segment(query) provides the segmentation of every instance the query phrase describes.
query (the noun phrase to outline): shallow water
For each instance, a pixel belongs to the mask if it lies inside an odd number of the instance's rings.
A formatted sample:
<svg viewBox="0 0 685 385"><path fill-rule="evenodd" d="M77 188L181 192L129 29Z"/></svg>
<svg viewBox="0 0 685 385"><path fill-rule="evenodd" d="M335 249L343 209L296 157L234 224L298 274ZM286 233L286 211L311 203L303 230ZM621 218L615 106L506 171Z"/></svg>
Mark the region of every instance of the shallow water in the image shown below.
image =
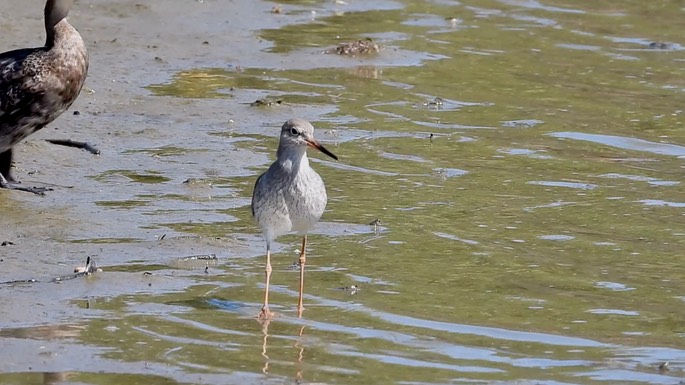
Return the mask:
<svg viewBox="0 0 685 385"><path fill-rule="evenodd" d="M593 384L610 383L679 384L685 369L684 317L685 275L681 259L685 236L683 93L682 7L673 2L481 1L286 2L278 15L270 12L273 2L236 1L228 11L221 2L125 4L118 9L96 0L77 3L72 21L93 35L88 18L107 21L94 48L89 85L95 92L80 97L81 117L64 116L62 134L99 141L105 151L98 159L41 144L37 136L22 146L17 161L23 180L59 184L45 199L1 191L5 237L16 244L2 249L7 267L2 280L37 278L37 283L0 286L2 301L11 311L0 319L3 348L0 383L236 383L412 384L497 383ZM254 180L273 158L280 124L295 115L314 122L317 136L341 159L338 163L312 152L312 163L328 185L329 207L310 239L304 318L296 319L298 237L279 237L270 298L279 316L264 328L255 319L263 293L263 243L248 210ZM385 48L375 56L355 58L321 54L338 43L369 36ZM88 278L51 283L49 278L66 274L90 254L105 271ZM34 153L49 153L60 161L30 160ZM219 259L210 263L183 257L212 254ZM261 98L282 102L258 107L249 104ZM126 55L137 65L128 69Z"/></svg>

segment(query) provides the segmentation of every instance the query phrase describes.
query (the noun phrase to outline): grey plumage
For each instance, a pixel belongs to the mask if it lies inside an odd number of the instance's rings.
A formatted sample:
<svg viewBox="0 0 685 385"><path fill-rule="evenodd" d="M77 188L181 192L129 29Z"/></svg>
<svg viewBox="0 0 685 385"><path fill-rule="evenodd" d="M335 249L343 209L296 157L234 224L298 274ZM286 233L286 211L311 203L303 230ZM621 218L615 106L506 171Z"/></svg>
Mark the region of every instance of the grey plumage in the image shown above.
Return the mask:
<svg viewBox="0 0 685 385"><path fill-rule="evenodd" d="M303 233L309 229L318 221L324 210L327 202L327 196L325 186L320 176L310 167L306 153L307 145L303 138L313 136L313 128L310 123L303 120L295 119L287 122L283 127L276 160L265 173L260 176L256 182L252 204L252 212L263 231L267 243L271 242L274 238L292 231ZM290 130L301 130L293 134Z"/></svg>
<svg viewBox="0 0 685 385"><path fill-rule="evenodd" d="M262 231L267 247L266 288L264 304L260 317L269 319L271 315L268 309L268 287L271 270L270 261L271 242L277 237L294 230L304 236L300 258L300 295L298 307L301 316L306 240L306 234L320 218L324 211L327 203L327 194L323 180L310 166L306 151L309 146L315 148L337 160L337 157L315 140L313 134L314 128L308 121L301 119L291 119L282 126L276 161L256 180L252 200L252 213Z"/></svg>
<svg viewBox="0 0 685 385"><path fill-rule="evenodd" d="M28 188L17 186L10 172L13 146L31 134L44 127L65 112L77 98L85 81L88 69L88 57L85 45L80 35L65 19L74 0L47 0L45 8L46 43L44 47L20 49L0 54L0 187L29 191L40 193L42 189Z"/></svg>

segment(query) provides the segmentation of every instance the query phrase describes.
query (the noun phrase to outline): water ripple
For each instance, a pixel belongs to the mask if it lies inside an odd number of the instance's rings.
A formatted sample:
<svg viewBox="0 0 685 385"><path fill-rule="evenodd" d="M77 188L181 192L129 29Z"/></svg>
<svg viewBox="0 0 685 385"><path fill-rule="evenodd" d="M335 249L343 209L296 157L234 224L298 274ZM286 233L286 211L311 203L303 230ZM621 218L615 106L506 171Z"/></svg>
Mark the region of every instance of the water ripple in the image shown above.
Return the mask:
<svg viewBox="0 0 685 385"><path fill-rule="evenodd" d="M652 142L640 139L609 135L583 133L579 132L556 132L548 134L553 137L587 141L623 149L647 152L659 155L667 155L679 157L685 156L685 147L673 144L669 144Z"/></svg>

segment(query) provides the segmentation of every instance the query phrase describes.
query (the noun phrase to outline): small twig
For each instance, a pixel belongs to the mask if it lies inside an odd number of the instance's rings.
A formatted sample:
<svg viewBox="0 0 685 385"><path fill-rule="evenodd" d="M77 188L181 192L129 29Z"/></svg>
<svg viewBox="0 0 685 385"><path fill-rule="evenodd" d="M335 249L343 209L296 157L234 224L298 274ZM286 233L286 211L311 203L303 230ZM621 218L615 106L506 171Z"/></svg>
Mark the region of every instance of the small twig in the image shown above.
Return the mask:
<svg viewBox="0 0 685 385"><path fill-rule="evenodd" d="M91 257L87 257L86 266L84 267L77 267L74 274L62 276L51 279L45 282L53 283L57 283L93 274L102 270L98 268L96 263ZM0 282L0 285L7 285L27 283L38 283L42 281L34 279L23 279L21 280L14 280L10 281Z"/></svg>
<svg viewBox="0 0 685 385"><path fill-rule="evenodd" d="M99 155L101 151L89 143L85 142L74 141L70 139L47 139L45 140L53 144L65 146L69 147L73 147L85 150L95 155Z"/></svg>
<svg viewBox="0 0 685 385"><path fill-rule="evenodd" d="M13 284L30 283L34 283L38 282L37 280L33 279L25 279L21 280L14 280L10 281L0 282L0 285L9 285Z"/></svg>

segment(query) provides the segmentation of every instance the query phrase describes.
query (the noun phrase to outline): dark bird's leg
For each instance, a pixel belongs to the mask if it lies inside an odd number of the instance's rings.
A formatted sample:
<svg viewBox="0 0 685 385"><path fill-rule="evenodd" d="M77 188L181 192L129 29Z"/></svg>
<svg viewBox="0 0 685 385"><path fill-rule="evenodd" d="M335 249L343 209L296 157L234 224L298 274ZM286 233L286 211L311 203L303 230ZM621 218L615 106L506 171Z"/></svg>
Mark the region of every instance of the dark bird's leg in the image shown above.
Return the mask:
<svg viewBox="0 0 685 385"><path fill-rule="evenodd" d="M12 183L17 181L12 177L10 173L11 169L12 157L12 148L1 153L0 154L0 174L3 178L5 183Z"/></svg>
<svg viewBox="0 0 685 385"><path fill-rule="evenodd" d="M35 187L28 187L18 186L19 182L14 179L11 174L12 152L12 148L1 153L0 154L0 188L10 189L14 190L30 192L39 195L43 195L47 191L51 191L51 188Z"/></svg>
<svg viewBox="0 0 685 385"><path fill-rule="evenodd" d="M260 313L257 317L261 320L270 320L274 314L269 310L268 299L269 295L269 291L270 277L272 272L272 268L270 260L270 247L271 246L267 245L267 250L265 276L265 288L264 301L263 306Z"/></svg>
<svg viewBox="0 0 685 385"><path fill-rule="evenodd" d="M306 233L303 237L301 252L299 259L300 269L300 284L299 288L298 311L298 317L301 318L304 309L303 304L304 279L305 266L306 260L306 244L307 238Z"/></svg>

